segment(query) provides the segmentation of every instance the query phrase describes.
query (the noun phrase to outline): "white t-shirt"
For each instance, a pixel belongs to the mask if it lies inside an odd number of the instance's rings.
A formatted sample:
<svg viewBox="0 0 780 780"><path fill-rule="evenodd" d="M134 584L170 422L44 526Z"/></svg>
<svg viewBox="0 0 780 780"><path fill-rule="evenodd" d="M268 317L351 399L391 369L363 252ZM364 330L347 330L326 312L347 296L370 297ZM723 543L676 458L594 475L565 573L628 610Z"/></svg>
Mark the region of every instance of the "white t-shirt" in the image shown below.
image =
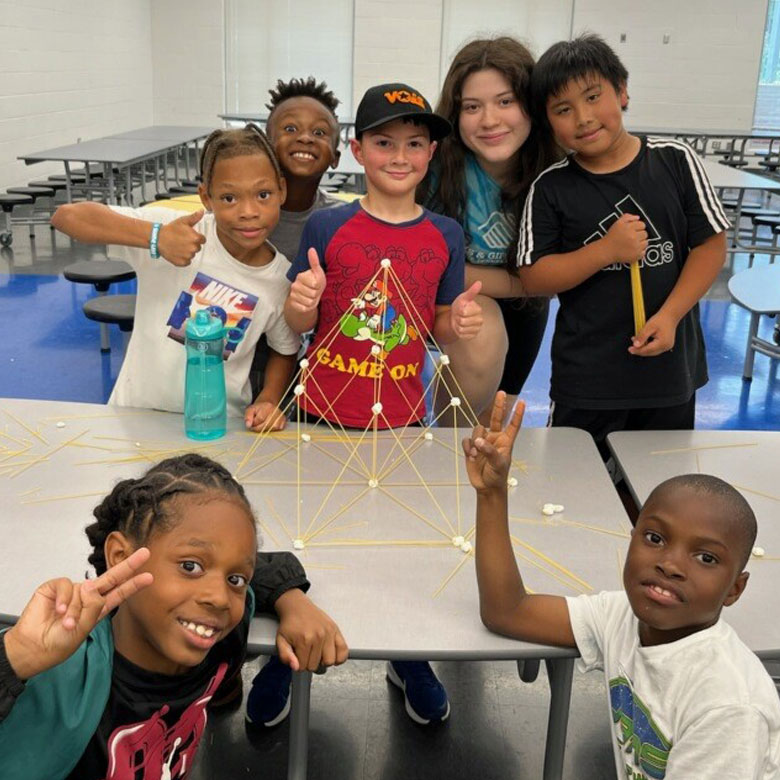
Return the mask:
<svg viewBox="0 0 780 780"><path fill-rule="evenodd" d="M213 215L207 213L194 228L206 237L206 242L188 267L177 267L162 258L152 260L148 248L109 246L109 254L129 263L137 273L138 287L134 326L123 365L108 403L183 412L186 356L183 347L185 320L198 309L212 307L224 318L228 333L225 355L225 371L228 415L241 416L252 400L249 373L255 347L260 336L265 332L270 347L282 354L296 354L301 340L287 325L282 314L290 284L285 275L290 263L279 251L266 266L256 267L245 265L230 255L219 240ZM167 223L184 216L182 211L158 207L138 209L111 206L117 213L151 222Z"/></svg>
<svg viewBox="0 0 780 780"><path fill-rule="evenodd" d="M721 619L714 626L668 644L646 647L639 644L638 623L624 591L566 598L582 671L604 670L609 695L613 725L613 745L618 777L633 780L689 780L700 778L724 780L767 780L780 777L780 700L771 679L757 657L742 642L731 627Z"/></svg>

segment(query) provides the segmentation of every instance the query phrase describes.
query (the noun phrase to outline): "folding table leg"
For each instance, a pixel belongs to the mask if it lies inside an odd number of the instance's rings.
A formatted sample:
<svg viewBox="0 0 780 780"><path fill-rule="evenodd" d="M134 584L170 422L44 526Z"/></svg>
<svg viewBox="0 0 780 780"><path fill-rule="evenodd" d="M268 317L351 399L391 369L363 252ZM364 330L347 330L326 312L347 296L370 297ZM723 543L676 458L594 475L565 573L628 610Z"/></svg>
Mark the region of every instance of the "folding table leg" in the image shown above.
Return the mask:
<svg viewBox="0 0 780 780"><path fill-rule="evenodd" d="M292 680L289 753L288 758L288 780L306 780L308 759L308 736L310 701L310 690L312 673L307 671L293 673Z"/></svg>
<svg viewBox="0 0 780 780"><path fill-rule="evenodd" d="M755 312L751 312L751 318L747 342L746 353L743 371L743 379L748 381L752 380L753 367L755 356L755 352L753 348L753 341L757 335L760 317L760 313Z"/></svg>
<svg viewBox="0 0 780 780"><path fill-rule="evenodd" d="M575 658L555 658L546 660L551 693L543 775L544 780L558 780L562 777L573 673L574 663Z"/></svg>

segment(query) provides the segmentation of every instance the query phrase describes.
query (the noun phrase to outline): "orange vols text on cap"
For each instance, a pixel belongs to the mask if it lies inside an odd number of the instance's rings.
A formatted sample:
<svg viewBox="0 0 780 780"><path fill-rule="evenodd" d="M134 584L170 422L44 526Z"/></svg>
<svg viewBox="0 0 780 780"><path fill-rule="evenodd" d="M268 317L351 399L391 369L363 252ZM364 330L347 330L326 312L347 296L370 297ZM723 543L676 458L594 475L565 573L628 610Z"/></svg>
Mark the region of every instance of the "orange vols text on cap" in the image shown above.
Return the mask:
<svg viewBox="0 0 780 780"><path fill-rule="evenodd" d="M424 109L425 107L424 99L416 93L409 92L405 90L396 90L384 93L384 97L393 105L396 101L404 103L412 103Z"/></svg>

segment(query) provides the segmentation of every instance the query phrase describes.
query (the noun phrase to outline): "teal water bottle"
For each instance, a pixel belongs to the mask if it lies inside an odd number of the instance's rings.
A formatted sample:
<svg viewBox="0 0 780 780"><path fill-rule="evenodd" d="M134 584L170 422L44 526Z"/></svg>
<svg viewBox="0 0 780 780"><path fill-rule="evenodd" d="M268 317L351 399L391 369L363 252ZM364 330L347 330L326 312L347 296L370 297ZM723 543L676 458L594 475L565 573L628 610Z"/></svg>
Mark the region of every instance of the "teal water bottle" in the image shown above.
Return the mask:
<svg viewBox="0 0 780 780"><path fill-rule="evenodd" d="M226 392L223 359L225 329L220 318L212 315L204 308L188 319L185 331L185 340L187 360L185 382L184 412L185 432L188 438L199 440L211 440L223 436L226 431Z"/></svg>

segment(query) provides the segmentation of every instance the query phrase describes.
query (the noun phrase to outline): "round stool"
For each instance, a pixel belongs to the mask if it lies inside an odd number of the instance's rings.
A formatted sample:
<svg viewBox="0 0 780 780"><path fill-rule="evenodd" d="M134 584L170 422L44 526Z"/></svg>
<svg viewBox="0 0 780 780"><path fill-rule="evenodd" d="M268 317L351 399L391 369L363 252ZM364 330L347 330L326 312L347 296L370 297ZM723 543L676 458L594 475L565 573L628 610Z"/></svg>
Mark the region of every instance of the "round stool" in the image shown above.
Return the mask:
<svg viewBox="0 0 780 780"><path fill-rule="evenodd" d="M126 262L114 260L80 260L66 267L63 271L64 278L75 283L92 284L100 297L105 296L111 284L130 280L135 278L135 272ZM101 352L110 352L110 343L107 325L100 320L96 320L101 322L100 332L101 342ZM123 296L110 296L114 298Z"/></svg>
<svg viewBox="0 0 780 780"><path fill-rule="evenodd" d="M5 247L10 247L13 239L11 220L11 213L16 206L23 205L30 205L34 203L34 199L28 195L6 193L0 195L0 207L4 213L5 223L5 230L0 233L0 244Z"/></svg>
<svg viewBox="0 0 780 780"><path fill-rule="evenodd" d="M128 334L133 330L136 295L132 294L121 294L119 295L100 295L85 302L83 310L86 317L103 325L114 324L118 325L125 337L125 342L129 338ZM108 351L101 348L103 352Z"/></svg>

